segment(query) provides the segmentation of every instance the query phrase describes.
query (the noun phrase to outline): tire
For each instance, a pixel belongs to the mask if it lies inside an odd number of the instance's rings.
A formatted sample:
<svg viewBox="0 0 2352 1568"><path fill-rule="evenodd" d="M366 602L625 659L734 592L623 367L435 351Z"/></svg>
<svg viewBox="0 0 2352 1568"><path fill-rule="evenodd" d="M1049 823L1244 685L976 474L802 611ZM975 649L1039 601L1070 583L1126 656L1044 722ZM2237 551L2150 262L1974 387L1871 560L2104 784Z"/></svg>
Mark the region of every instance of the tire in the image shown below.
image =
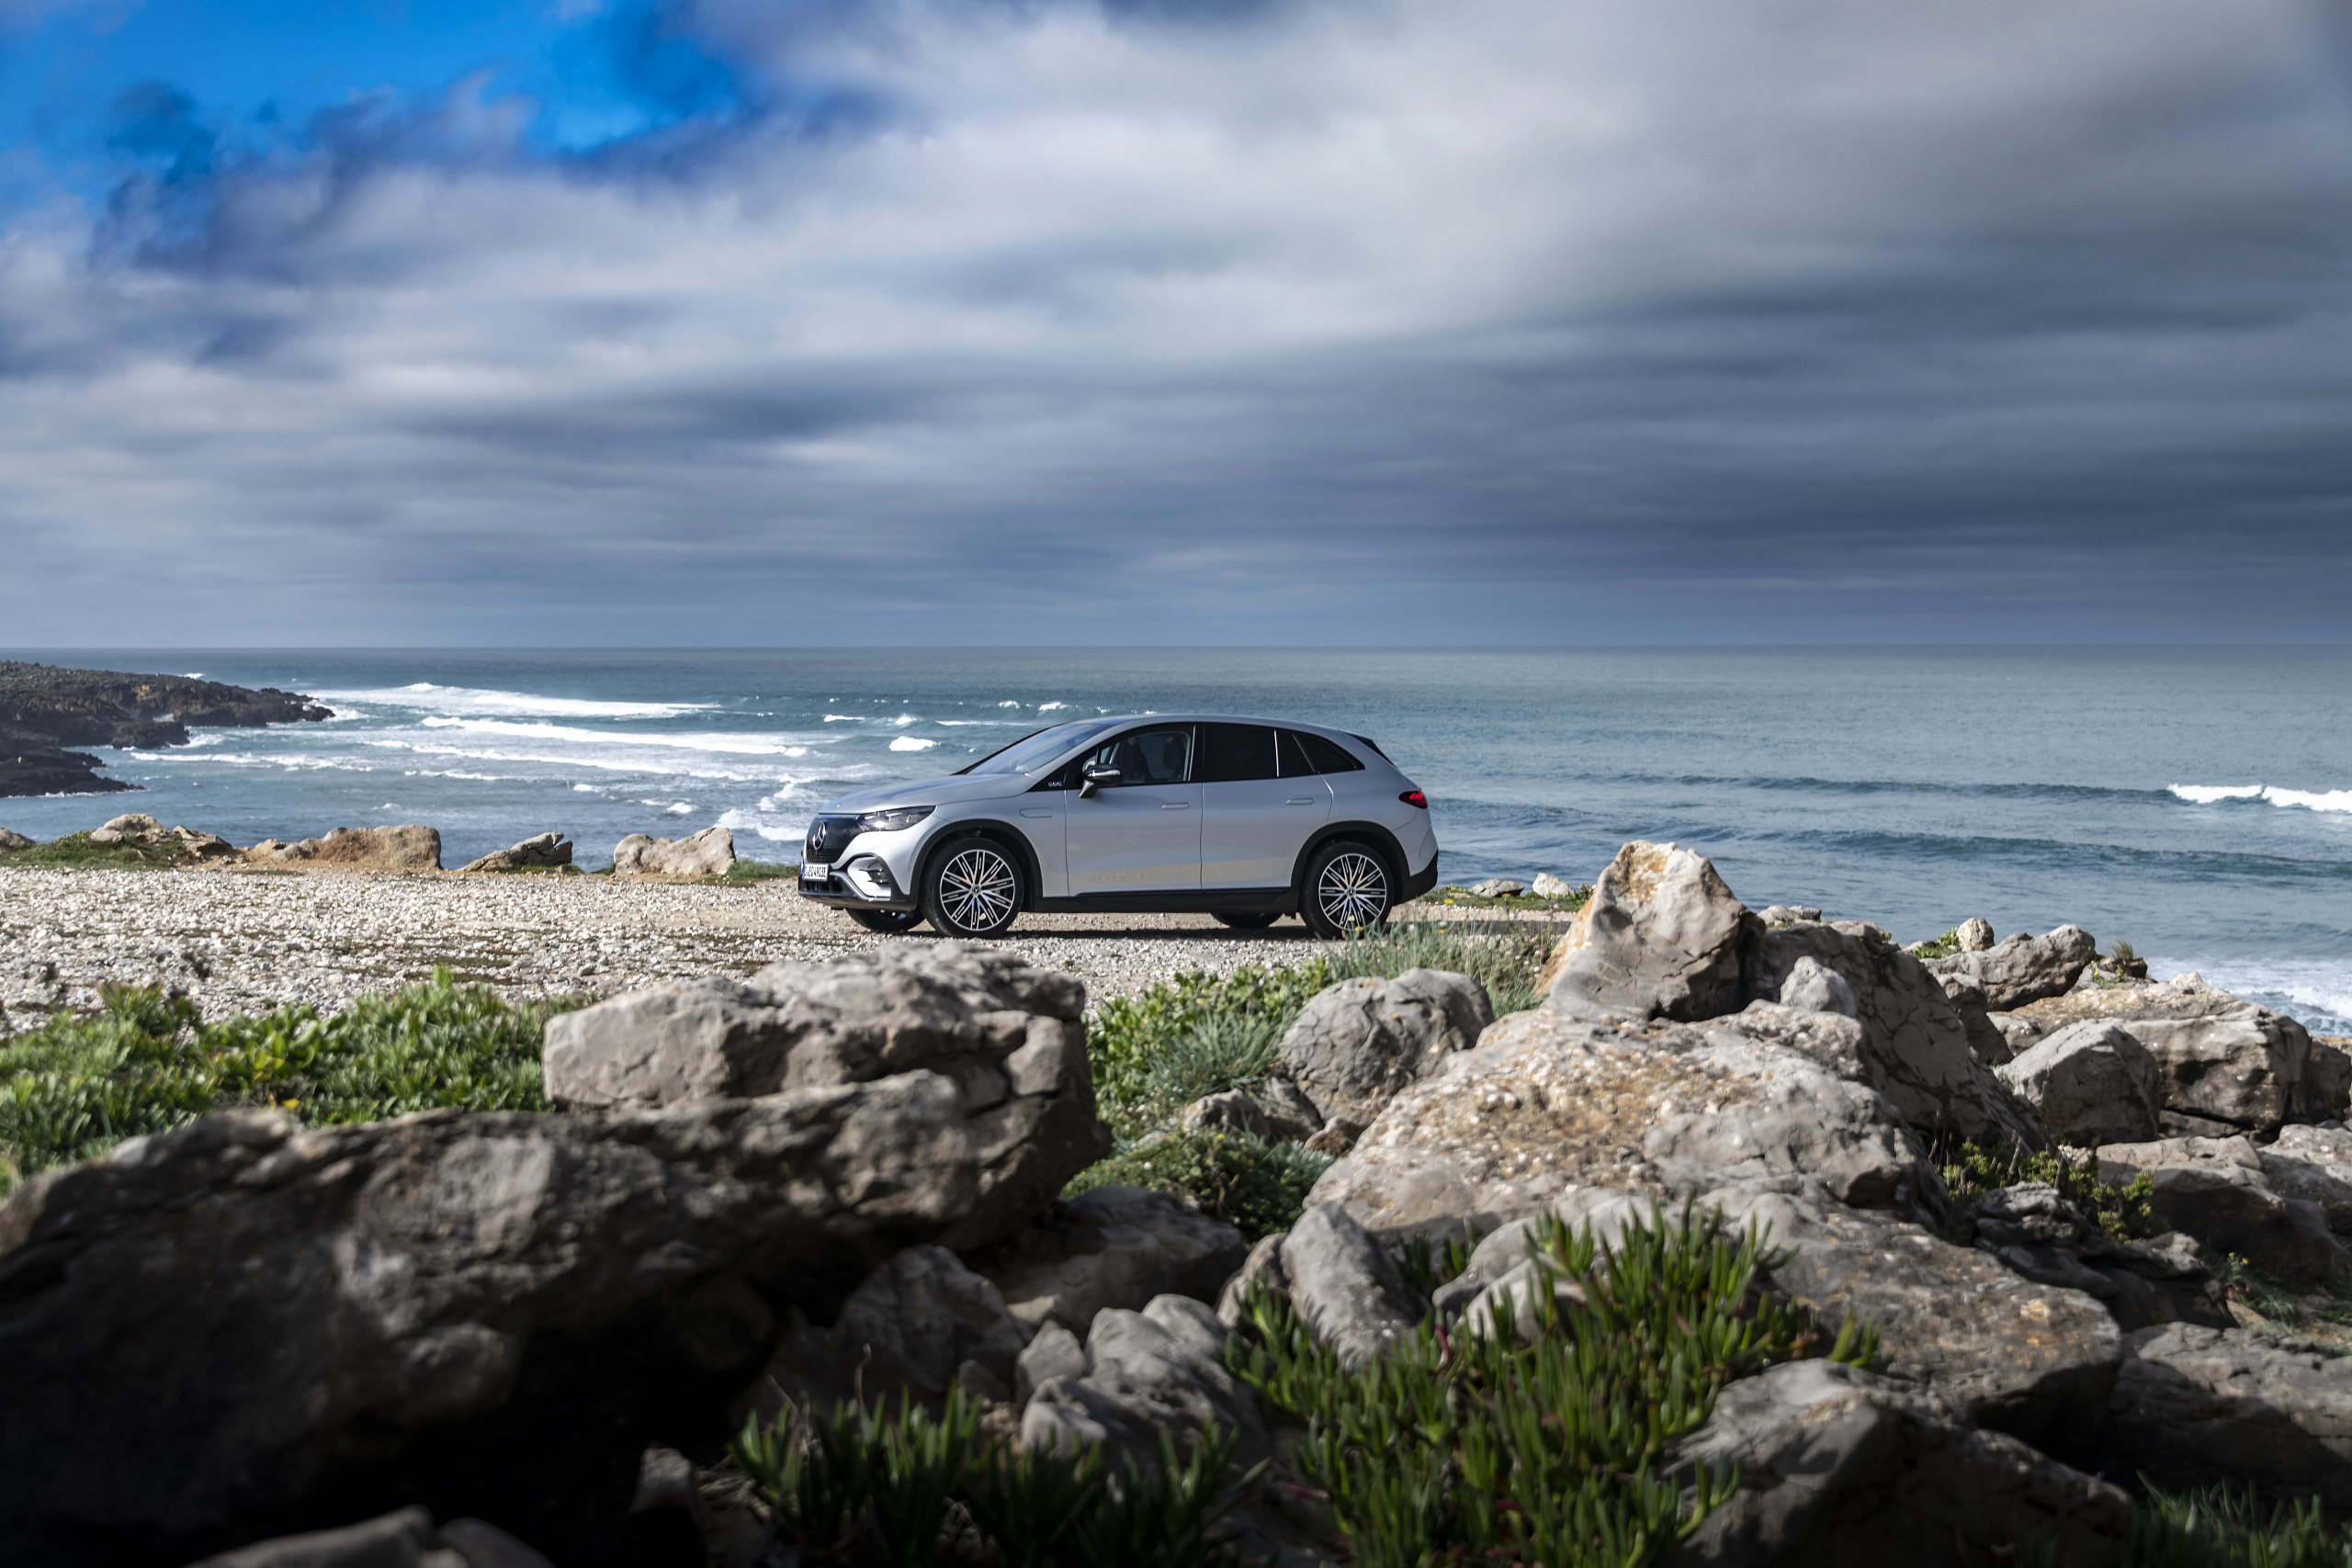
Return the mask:
<svg viewBox="0 0 2352 1568"><path fill-rule="evenodd" d="M1220 924L1236 931L1257 931L1271 927L1281 917L1274 913L1216 913L1213 916Z"/></svg>
<svg viewBox="0 0 2352 1568"><path fill-rule="evenodd" d="M1349 840L1327 844L1308 859L1301 889L1301 914L1311 933L1325 940L1343 940L1360 931L1383 927L1393 905L1396 879L1384 856L1366 845Z"/></svg>
<svg viewBox="0 0 2352 1568"><path fill-rule="evenodd" d="M866 931L883 934L899 934L910 931L925 918L921 910L901 910L851 908L843 911L855 923Z"/></svg>
<svg viewBox="0 0 2352 1568"><path fill-rule="evenodd" d="M990 839L977 837L957 840L940 851L926 872L922 886L922 910L935 930L946 937L993 938L1011 929L1024 900L1023 875L1016 854Z"/></svg>

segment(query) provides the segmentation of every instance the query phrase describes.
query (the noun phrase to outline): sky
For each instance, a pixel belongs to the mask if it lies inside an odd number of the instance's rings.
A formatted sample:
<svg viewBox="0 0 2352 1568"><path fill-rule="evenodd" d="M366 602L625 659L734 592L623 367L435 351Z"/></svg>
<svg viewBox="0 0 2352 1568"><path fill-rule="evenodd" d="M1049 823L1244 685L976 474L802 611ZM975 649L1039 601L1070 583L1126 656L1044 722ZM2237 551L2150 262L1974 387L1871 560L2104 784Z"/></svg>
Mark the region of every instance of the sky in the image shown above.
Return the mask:
<svg viewBox="0 0 2352 1568"><path fill-rule="evenodd" d="M2120 643L2352 641L2352 0L0 0L0 646Z"/></svg>

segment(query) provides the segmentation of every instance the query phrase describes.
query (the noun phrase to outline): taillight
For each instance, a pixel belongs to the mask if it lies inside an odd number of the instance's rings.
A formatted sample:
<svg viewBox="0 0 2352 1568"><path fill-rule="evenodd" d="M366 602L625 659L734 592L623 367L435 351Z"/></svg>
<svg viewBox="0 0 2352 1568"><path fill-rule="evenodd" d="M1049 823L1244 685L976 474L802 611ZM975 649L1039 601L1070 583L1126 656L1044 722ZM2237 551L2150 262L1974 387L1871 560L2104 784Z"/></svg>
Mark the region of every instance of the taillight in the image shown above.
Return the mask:
<svg viewBox="0 0 2352 1568"><path fill-rule="evenodd" d="M1416 789L1401 793L1398 799L1418 808L1427 809L1429 804L1424 793Z"/></svg>

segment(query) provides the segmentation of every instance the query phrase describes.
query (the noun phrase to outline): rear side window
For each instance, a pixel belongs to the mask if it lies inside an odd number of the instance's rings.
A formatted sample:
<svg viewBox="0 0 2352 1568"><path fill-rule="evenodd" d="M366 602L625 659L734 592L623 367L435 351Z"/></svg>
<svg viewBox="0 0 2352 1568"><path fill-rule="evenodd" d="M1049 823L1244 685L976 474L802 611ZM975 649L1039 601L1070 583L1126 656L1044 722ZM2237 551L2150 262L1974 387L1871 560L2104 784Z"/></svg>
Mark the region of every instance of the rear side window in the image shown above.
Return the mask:
<svg viewBox="0 0 2352 1568"><path fill-rule="evenodd" d="M1283 776L1287 777L1362 771L1364 764L1343 748L1323 737L1308 733L1284 730L1281 732L1280 754Z"/></svg>
<svg viewBox="0 0 2352 1568"><path fill-rule="evenodd" d="M1276 732L1272 727L1226 723L1205 723L1197 727L1198 738L1193 778L1200 783L1228 783L1278 778Z"/></svg>

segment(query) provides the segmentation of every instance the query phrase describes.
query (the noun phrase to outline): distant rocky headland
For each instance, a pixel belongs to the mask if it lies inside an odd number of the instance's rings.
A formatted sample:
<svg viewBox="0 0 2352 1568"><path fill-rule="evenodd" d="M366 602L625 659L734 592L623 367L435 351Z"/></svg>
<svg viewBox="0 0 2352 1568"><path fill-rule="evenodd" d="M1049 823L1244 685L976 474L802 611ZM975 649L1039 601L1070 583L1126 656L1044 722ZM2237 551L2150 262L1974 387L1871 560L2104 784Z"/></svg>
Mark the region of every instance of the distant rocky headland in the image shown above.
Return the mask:
<svg viewBox="0 0 2352 1568"><path fill-rule="evenodd" d="M18 661L0 661L0 797L124 791L138 787L97 773L103 760L68 748L82 746L149 749L189 744L191 728L248 728L330 718L333 713L306 696L269 688L253 690L192 677L68 669Z"/></svg>

